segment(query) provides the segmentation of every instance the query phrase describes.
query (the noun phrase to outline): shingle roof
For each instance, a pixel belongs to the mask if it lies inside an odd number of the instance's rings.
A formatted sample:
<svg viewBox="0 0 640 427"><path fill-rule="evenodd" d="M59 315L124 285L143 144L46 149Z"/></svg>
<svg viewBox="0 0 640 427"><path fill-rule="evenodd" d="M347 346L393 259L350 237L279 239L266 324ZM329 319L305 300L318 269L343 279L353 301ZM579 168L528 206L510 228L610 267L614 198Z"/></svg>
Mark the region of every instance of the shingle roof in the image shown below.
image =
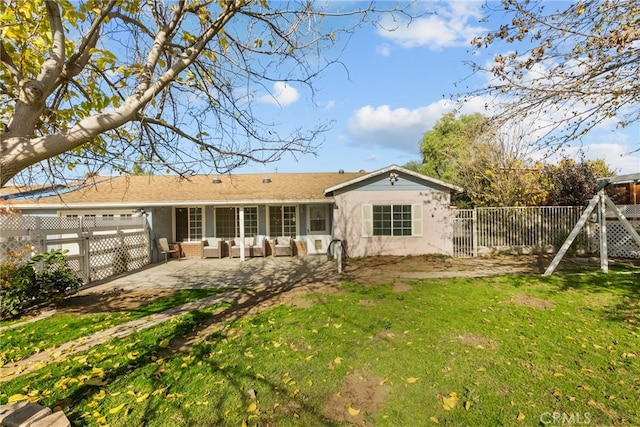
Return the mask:
<svg viewBox="0 0 640 427"><path fill-rule="evenodd" d="M176 176L145 176L99 177L95 178L95 185L88 185L66 193L37 199L13 201L18 207L68 205L68 206L91 205L125 206L134 204L159 205L210 203L245 203L258 202L263 203L288 201L292 202L315 201L325 200L324 190L342 182L349 181L365 174L364 172L350 173L284 173L262 174L220 175L221 183L211 183L215 175L199 175L183 179ZM264 178L270 178L270 183L263 183Z"/></svg>

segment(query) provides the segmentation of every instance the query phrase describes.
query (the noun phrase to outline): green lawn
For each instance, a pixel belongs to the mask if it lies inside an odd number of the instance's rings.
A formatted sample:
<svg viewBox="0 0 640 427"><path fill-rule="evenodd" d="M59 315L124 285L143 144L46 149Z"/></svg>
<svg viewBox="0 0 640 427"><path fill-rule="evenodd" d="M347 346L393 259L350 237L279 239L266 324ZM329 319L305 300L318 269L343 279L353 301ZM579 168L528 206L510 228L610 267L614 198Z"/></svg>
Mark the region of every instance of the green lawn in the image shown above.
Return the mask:
<svg viewBox="0 0 640 427"><path fill-rule="evenodd" d="M640 275L636 273L559 274L548 278L537 276L508 276L472 279L441 279L406 282L412 286L399 293L391 285L377 286L344 282L344 293L312 297L314 302L297 307L284 305L222 324L190 352L170 351L174 343L211 321L215 307L190 314L163 325L102 346L0 385L0 403L28 398L50 406L64 408L72 422L81 425L137 426L346 425L350 423L385 426L444 425L496 426L501 425L640 425Z"/></svg>
<svg viewBox="0 0 640 427"><path fill-rule="evenodd" d="M11 328L0 330L0 366L23 359L41 351L57 346L69 341L101 331L146 316L164 311L182 304L227 291L229 289L194 289L190 290L180 290L170 297L164 297L131 310L119 312L84 315L64 313L57 313L52 316L33 322L26 322L22 325ZM0 322L0 326L16 324L16 320L9 322Z"/></svg>

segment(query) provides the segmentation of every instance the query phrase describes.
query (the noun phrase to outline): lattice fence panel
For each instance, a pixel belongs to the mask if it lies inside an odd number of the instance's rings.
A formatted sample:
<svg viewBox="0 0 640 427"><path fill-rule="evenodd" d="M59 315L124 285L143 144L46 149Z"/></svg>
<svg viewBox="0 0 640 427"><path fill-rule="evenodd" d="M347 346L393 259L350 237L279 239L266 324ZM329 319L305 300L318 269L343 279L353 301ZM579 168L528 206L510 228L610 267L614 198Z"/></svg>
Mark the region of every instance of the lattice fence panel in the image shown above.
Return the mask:
<svg viewBox="0 0 640 427"><path fill-rule="evenodd" d="M607 236L607 252L608 256L620 258L640 259L640 248L626 230L613 212L607 207L606 214L607 222L606 226ZM638 233L640 233L640 205L623 205L617 207ZM596 249L599 248L600 241L599 226L595 223L593 234L593 244Z"/></svg>
<svg viewBox="0 0 640 427"><path fill-rule="evenodd" d="M0 262L9 262L23 263L29 260L33 255L51 248L70 249L67 259L69 264L86 282L103 279L112 275L140 268L150 263L149 247L150 248L149 237L145 219L132 217L115 218L111 217L59 217L0 215Z"/></svg>
<svg viewBox="0 0 640 427"><path fill-rule="evenodd" d="M90 273L92 281L99 280L118 274L140 268L150 263L149 252L149 245L148 234L145 232L121 233L115 235L94 235L89 238L89 255L91 260Z"/></svg>

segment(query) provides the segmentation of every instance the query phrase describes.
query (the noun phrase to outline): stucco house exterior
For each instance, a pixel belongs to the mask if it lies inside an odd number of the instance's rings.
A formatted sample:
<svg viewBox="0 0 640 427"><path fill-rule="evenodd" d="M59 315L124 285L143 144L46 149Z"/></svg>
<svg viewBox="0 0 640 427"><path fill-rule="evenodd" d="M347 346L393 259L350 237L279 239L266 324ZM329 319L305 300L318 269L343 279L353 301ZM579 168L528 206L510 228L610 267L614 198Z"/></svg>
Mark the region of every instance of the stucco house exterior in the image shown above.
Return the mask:
<svg viewBox="0 0 640 427"><path fill-rule="evenodd" d="M228 241L238 237L273 239L280 236L292 237L296 254L325 254L333 239L345 240L349 256L440 254L453 254L452 223L449 207L451 193L463 189L393 165L373 172L287 173L221 175L199 175L181 179L175 176L137 176L95 177L86 182L61 188L32 191L3 190L5 203L20 210L23 215L118 217L144 215L149 225L152 259L156 261L160 259L155 240L164 237L170 242L179 242L186 256L201 256L202 240L212 236ZM242 247L242 257L248 256L247 248Z"/></svg>

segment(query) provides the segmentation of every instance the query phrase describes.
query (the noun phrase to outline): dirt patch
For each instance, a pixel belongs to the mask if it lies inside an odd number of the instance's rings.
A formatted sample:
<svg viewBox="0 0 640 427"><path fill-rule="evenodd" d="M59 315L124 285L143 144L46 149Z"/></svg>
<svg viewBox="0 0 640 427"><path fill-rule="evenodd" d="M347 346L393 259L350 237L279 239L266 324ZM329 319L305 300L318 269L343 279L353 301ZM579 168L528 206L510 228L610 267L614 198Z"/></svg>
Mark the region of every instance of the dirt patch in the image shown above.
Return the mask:
<svg viewBox="0 0 640 427"><path fill-rule="evenodd" d="M478 348L482 348L487 349L492 347L492 344L490 340L478 334L470 333L465 334L457 336L461 343L472 346Z"/></svg>
<svg viewBox="0 0 640 427"><path fill-rule="evenodd" d="M403 282L395 282L393 286L393 290L394 292L399 293L410 291L414 287L410 285Z"/></svg>
<svg viewBox="0 0 640 427"><path fill-rule="evenodd" d="M420 279L432 277L478 277L490 275L509 274L542 274L548 265L547 261L536 256L484 258L472 258L466 259L432 255L424 255L422 256L396 256L372 257L349 260L344 270L344 275L346 279L362 284L377 285L392 283L395 291L402 292L408 290L403 280L412 279Z"/></svg>
<svg viewBox="0 0 640 427"><path fill-rule="evenodd" d="M533 297L523 293L519 293L512 299L513 303L519 305L539 309L550 309L555 307L555 302L541 298Z"/></svg>
<svg viewBox="0 0 640 427"><path fill-rule="evenodd" d="M145 304L148 304L158 299L174 295L176 291L133 291L118 289L114 289L109 291L96 292L86 291L79 293L61 301L56 304L56 308L58 312L84 314L88 314L123 311L133 309Z"/></svg>
<svg viewBox="0 0 640 427"><path fill-rule="evenodd" d="M367 425L371 424L370 420L378 413L384 404L389 391L382 378L371 376L365 373L357 372L353 372L346 378L342 388L340 391L329 396L325 403L323 411L326 417L334 421L342 422L346 422L357 425Z"/></svg>

